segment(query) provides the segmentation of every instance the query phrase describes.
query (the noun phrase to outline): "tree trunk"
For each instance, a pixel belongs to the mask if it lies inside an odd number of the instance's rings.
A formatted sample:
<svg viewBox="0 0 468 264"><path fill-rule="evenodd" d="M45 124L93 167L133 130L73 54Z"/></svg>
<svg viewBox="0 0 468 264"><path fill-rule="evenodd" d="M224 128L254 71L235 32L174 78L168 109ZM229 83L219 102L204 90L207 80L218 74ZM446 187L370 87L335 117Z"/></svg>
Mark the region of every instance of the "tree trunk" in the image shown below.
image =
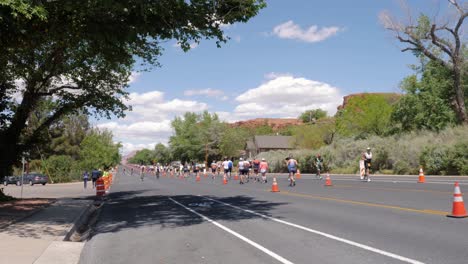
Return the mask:
<svg viewBox="0 0 468 264"><path fill-rule="evenodd" d="M14 164L18 161L24 150L24 146L21 146L20 137L23 130L26 126L26 123L31 111L35 106L38 100L38 96L28 91L32 88L28 87L24 94L22 101L11 122L7 129L0 133L0 178L7 175L12 173L12 168Z"/></svg>
<svg viewBox="0 0 468 264"><path fill-rule="evenodd" d="M453 68L455 68L453 72L454 73L454 77L455 103L454 105L456 114L457 114L457 118L460 124L468 124L468 117L466 111L465 103L464 98L464 92L462 83L461 78L461 74L460 70L455 67Z"/></svg>

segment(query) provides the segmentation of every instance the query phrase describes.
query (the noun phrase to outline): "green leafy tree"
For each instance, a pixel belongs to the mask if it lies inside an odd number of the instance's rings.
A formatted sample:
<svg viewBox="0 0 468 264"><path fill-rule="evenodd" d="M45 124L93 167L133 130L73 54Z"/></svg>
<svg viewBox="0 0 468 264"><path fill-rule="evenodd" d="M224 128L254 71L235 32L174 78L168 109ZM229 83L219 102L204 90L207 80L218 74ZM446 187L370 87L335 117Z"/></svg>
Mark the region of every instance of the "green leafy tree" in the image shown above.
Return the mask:
<svg viewBox="0 0 468 264"><path fill-rule="evenodd" d="M313 110L308 110L302 113L299 117L299 119L303 121L305 123L311 123L315 122L320 119L327 117L327 112L321 109L315 109Z"/></svg>
<svg viewBox="0 0 468 264"><path fill-rule="evenodd" d="M222 156L233 157L238 157L241 151L245 149L246 144L247 140L251 137L246 129L238 127L239 128L226 128L221 138L220 145L220 149Z"/></svg>
<svg viewBox="0 0 468 264"><path fill-rule="evenodd" d="M423 129L439 131L452 124L456 124L456 114L450 106L450 92L453 82L448 71L438 63L434 61L430 61L426 64L423 60L422 66L417 70L421 72L422 77L419 81L417 75L411 75L403 80L401 87L405 94L394 106L391 118L394 125L393 132L408 131L419 129Z"/></svg>
<svg viewBox="0 0 468 264"><path fill-rule="evenodd" d="M80 155L81 167L88 170L97 169L106 169L114 166L120 163L121 157L119 151L121 147L120 143L115 144L113 141L113 137L111 132L107 131L92 130L84 139L80 144L81 148Z"/></svg>
<svg viewBox="0 0 468 264"><path fill-rule="evenodd" d="M198 0L184 1L176 0L154 1L117 0L103 1L98 0L82 1L1 1L0 6L0 148L0 177L10 171L12 165L19 157L23 151L28 150L35 144L43 131L64 115L81 111L85 113L108 117L115 115L121 118L128 107L122 102L127 96L125 89L136 60L147 66L159 66L158 59L163 50L161 44L174 38L186 52L193 41L197 43L204 39L215 39L218 46L227 40L221 25L247 21L254 16L266 5L264 0L224 0L214 1ZM54 110L29 134L23 135L30 114L43 98L54 98ZM19 93L21 100L15 100Z"/></svg>
<svg viewBox="0 0 468 264"><path fill-rule="evenodd" d="M155 146L154 151L154 159L156 163L165 164L171 162L172 157L170 149L165 146L164 144L160 143L159 143Z"/></svg>
<svg viewBox="0 0 468 264"><path fill-rule="evenodd" d="M138 151L137 151L134 156L130 159L129 160L130 163L136 164L147 165L152 164L152 163L154 159L154 152L149 149L143 149Z"/></svg>
<svg viewBox="0 0 468 264"><path fill-rule="evenodd" d="M383 135L388 131L390 124L390 118L392 111L392 106L384 96L379 94L364 94L350 98L345 107L345 108L339 111L336 116L336 124L338 133L345 136L354 136L379 135Z"/></svg>

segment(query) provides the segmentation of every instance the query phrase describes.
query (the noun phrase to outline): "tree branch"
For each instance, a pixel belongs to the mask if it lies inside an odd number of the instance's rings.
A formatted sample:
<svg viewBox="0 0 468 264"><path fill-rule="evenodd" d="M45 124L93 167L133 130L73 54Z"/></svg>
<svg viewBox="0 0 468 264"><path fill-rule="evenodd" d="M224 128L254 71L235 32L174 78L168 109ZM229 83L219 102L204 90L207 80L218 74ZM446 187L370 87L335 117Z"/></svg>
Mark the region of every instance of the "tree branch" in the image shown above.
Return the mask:
<svg viewBox="0 0 468 264"><path fill-rule="evenodd" d="M454 57L454 55L451 50L442 44L444 42L435 35L436 26L434 23L431 28L430 34L432 43L436 46L440 48L441 50L447 54L453 59Z"/></svg>

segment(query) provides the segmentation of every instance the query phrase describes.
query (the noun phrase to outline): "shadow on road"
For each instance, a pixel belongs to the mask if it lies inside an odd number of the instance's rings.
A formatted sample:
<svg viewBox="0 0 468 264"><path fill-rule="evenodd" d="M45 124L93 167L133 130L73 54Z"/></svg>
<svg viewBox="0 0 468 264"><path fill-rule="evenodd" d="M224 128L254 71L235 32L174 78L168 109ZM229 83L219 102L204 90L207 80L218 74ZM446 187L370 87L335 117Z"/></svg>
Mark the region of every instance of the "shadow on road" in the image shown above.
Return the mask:
<svg viewBox="0 0 468 264"><path fill-rule="evenodd" d="M109 197L109 201L103 206L98 223L94 229L93 235L105 233L119 232L128 229L133 229L143 227L158 226L162 229L167 228L174 228L199 224L205 221L205 220L171 201L170 198L216 221L239 221L251 219L264 219L262 217L239 210L193 195L177 195L173 196L153 195L148 195L144 196L141 191L132 191L112 193ZM276 203L258 200L248 196L240 195L241 196L224 197L208 196L210 198L242 207L248 209L256 211L265 215L270 215L269 211L278 206L286 204L287 203Z"/></svg>

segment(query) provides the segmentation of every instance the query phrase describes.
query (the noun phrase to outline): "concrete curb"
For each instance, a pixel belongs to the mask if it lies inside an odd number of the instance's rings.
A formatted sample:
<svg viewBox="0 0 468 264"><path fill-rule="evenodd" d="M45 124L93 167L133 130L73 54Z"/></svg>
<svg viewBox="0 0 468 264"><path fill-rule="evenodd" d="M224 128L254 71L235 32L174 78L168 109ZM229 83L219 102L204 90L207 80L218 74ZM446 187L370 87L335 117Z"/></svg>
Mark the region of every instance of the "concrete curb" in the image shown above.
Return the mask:
<svg viewBox="0 0 468 264"><path fill-rule="evenodd" d="M16 219L10 221L2 225L0 225L0 229L3 229L11 225L15 224L24 220L32 216L40 211L45 209L58 201L55 198L54 201L47 205L41 208L37 208L31 211L25 215Z"/></svg>
<svg viewBox="0 0 468 264"><path fill-rule="evenodd" d="M90 201L88 205L85 209L83 209L79 215L80 216L77 216L73 223L71 228L67 233L62 240L65 241L70 241L70 237L76 232L79 227L86 223L89 216L92 212L95 206L94 205L94 201Z"/></svg>

